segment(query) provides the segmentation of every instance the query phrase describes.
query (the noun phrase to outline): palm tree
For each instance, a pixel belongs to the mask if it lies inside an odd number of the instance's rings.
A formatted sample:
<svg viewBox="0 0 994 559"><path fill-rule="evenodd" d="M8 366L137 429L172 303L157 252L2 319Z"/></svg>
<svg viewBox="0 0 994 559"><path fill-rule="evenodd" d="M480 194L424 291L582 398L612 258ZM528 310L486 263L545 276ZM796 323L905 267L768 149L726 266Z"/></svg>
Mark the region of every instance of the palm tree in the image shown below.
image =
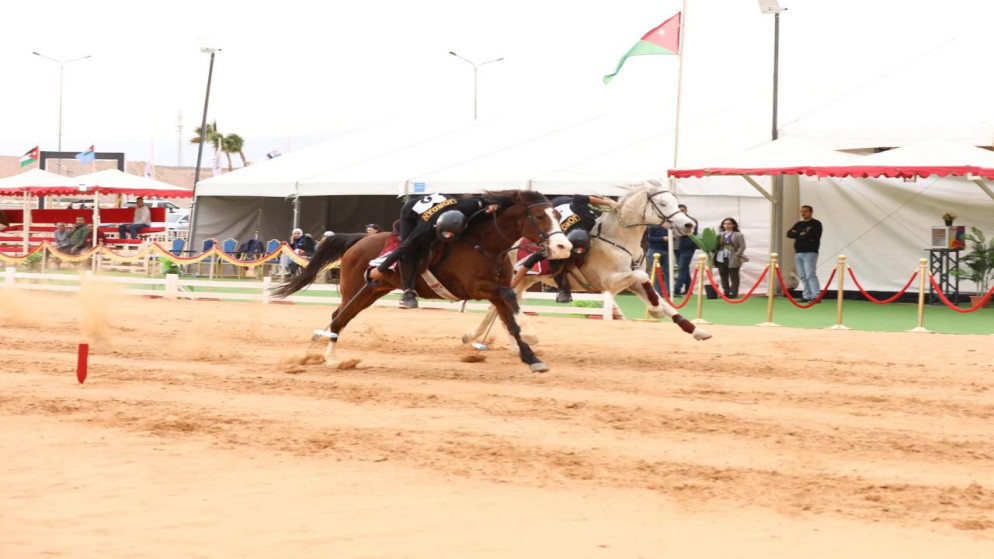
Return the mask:
<svg viewBox="0 0 994 559"><path fill-rule="evenodd" d="M237 153L240 157L243 163L243 167L247 167L248 163L243 152L244 142L243 138L236 134L232 133L223 137L222 142L222 148L227 155L228 153L229 171L233 170L230 155L232 153Z"/></svg>
<svg viewBox="0 0 994 559"><path fill-rule="evenodd" d="M216 121L206 125L206 134L204 134L206 142L210 143L216 151L223 137L224 136L217 131L217 126ZM201 127L199 126L194 128L195 137L194 137L188 141L192 144L200 144L200 140L202 131Z"/></svg>
<svg viewBox="0 0 994 559"><path fill-rule="evenodd" d="M221 143L224 136L218 132L216 120L212 123L208 123L206 126L206 133L204 134L205 142L210 144L214 149L216 154L218 147ZM192 144L200 144L201 134L202 130L200 126L194 128L195 136L188 141ZM229 168L230 166L230 157L229 159Z"/></svg>

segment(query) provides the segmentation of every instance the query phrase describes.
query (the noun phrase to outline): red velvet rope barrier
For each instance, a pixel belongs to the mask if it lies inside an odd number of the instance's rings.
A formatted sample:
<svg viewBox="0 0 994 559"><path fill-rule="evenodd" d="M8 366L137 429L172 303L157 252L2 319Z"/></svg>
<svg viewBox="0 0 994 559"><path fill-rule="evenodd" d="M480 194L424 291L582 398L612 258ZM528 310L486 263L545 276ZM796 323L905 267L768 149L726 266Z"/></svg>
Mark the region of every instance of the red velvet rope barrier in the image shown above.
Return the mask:
<svg viewBox="0 0 994 559"><path fill-rule="evenodd" d="M725 301L732 304L739 304L745 302L761 284L769 270L769 266L767 266L752 288L740 299L732 299L726 296L721 290L715 281L712 273L710 269L706 270L707 277L718 296Z"/></svg>
<svg viewBox="0 0 994 559"><path fill-rule="evenodd" d="M662 269L657 267L657 280L661 288L660 293L670 306L678 310L686 306L689 301L698 277L698 269L695 267L690 283L685 294L685 297L682 303L678 305L675 303L670 298L666 284L662 275Z"/></svg>
<svg viewBox="0 0 994 559"><path fill-rule="evenodd" d="M896 294L892 297L884 300L880 300L873 297L867 292L865 291L856 278L853 272L852 268L847 268L850 276L860 292L865 297L870 301L877 304L887 304L893 302L902 296L908 289L919 273L917 270L913 273L907 284Z"/></svg>
<svg viewBox="0 0 994 559"><path fill-rule="evenodd" d="M940 299L946 306L959 313L968 313L973 312L983 307L990 299L994 291L994 287L991 288L975 306L967 309L961 309L954 303L950 301L942 291L940 286L937 283L933 275L929 272L929 279L934 290Z"/></svg>
<svg viewBox="0 0 994 559"><path fill-rule="evenodd" d="M790 294L788 288L787 288L783 279L781 270L777 268L777 276L779 284L786 298L793 304L799 308L809 308L815 304L819 303L827 292L828 286L830 286L836 274L837 270L834 268L824 287L816 299L806 304L799 304Z"/></svg>

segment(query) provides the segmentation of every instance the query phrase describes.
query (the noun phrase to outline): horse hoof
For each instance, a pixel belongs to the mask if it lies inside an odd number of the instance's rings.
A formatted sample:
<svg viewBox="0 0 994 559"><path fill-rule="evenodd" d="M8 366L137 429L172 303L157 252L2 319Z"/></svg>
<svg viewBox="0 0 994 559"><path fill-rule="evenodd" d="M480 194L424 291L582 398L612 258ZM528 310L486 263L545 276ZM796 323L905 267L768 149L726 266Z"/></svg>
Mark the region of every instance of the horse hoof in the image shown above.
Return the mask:
<svg viewBox="0 0 994 559"><path fill-rule="evenodd" d="M699 341L703 341L711 338L713 336L706 331L698 327L693 334L694 339Z"/></svg>
<svg viewBox="0 0 994 559"><path fill-rule="evenodd" d="M465 344L471 342L473 339L472 335L474 334L470 332L468 333L464 333L462 337L462 343Z"/></svg>
<svg viewBox="0 0 994 559"><path fill-rule="evenodd" d="M549 367L541 362L537 362L530 365L530 370L533 372L545 372L549 371Z"/></svg>

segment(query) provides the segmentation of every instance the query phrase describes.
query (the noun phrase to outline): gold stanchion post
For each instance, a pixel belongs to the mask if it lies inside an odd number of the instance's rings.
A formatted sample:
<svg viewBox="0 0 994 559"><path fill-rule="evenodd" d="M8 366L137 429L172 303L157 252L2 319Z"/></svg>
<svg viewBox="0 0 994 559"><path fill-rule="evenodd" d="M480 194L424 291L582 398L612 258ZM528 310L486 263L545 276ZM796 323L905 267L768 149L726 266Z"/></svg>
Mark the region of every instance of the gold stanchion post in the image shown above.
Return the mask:
<svg viewBox="0 0 994 559"><path fill-rule="evenodd" d="M769 276L768 284L767 305L767 311L766 322L757 324L757 326L780 326L773 322L773 313L776 282L776 274L778 267L778 253L771 253L767 272Z"/></svg>
<svg viewBox="0 0 994 559"><path fill-rule="evenodd" d="M926 268L927 260L923 258L920 259L919 278L919 287L917 325L918 326L908 331L910 332L919 332L930 333L931 331L924 328L923 324L924 312L925 289L926 283L926 274L928 273Z"/></svg>
<svg viewBox="0 0 994 559"><path fill-rule="evenodd" d="M654 286L657 275L660 269L660 262L661 254L655 253L653 256L653 262L651 268L651 274L649 280L650 286ZM648 321L650 318L650 314L647 305L644 315L643 320ZM657 291L662 298L662 289L658 289Z"/></svg>
<svg viewBox="0 0 994 559"><path fill-rule="evenodd" d="M846 330L851 329L842 324L843 309L844 281L844 276L846 269L846 257L843 255L839 255L836 267L838 277L837 298L837 323L833 326L829 327L828 329Z"/></svg>
<svg viewBox="0 0 994 559"><path fill-rule="evenodd" d="M711 324L702 318L704 293L705 289L704 287L706 279L705 271L706 261L706 255L700 255L697 267L698 273L697 298L697 317L691 321L696 324Z"/></svg>

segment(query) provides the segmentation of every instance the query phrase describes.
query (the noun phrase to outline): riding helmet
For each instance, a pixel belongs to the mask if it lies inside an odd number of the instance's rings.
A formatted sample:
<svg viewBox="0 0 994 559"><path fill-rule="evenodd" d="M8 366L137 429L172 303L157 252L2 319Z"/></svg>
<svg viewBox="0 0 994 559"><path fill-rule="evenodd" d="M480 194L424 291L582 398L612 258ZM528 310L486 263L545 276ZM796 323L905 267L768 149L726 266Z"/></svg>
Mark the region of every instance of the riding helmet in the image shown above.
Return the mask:
<svg viewBox="0 0 994 559"><path fill-rule="evenodd" d="M464 214L457 210L449 210L442 213L438 218L435 225L436 235L439 240L446 242L451 241L461 235L466 228L466 219Z"/></svg>

